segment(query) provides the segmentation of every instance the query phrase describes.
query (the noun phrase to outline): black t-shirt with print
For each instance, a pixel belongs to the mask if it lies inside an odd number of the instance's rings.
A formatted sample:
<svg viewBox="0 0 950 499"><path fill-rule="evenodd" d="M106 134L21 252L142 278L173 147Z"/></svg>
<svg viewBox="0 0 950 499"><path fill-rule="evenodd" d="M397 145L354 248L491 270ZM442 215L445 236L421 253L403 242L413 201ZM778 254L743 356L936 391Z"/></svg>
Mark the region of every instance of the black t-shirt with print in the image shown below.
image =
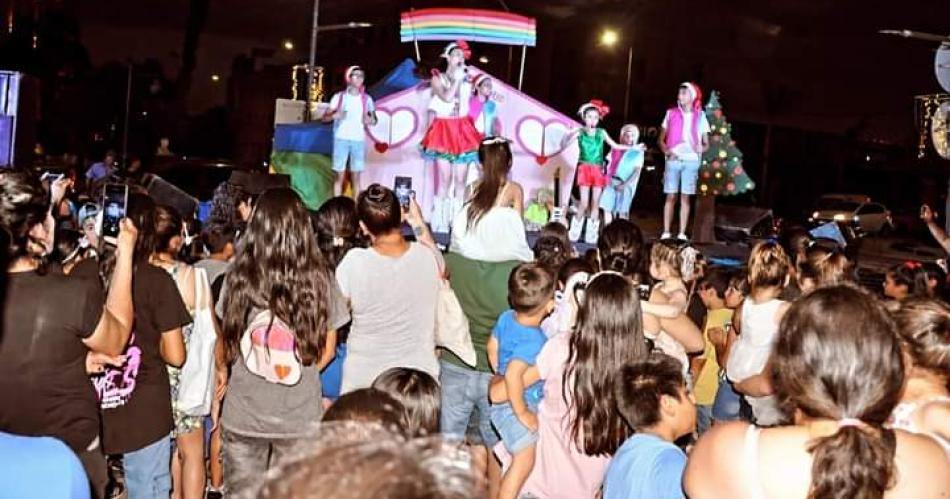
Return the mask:
<svg viewBox="0 0 950 499"><path fill-rule="evenodd" d="M171 277L163 269L144 263L138 263L135 268L133 282L134 325L130 342L125 351L128 360L122 368L108 369L105 374L94 379L102 410L102 426L103 448L107 454L120 454L141 449L170 434L173 427L170 389L166 365L160 354L161 336L163 332L189 324L192 320ZM73 274L85 274L88 270L77 267Z"/></svg>
<svg viewBox="0 0 950 499"><path fill-rule="evenodd" d="M83 452L94 442L99 433L99 409L95 391L85 371L85 360L88 349L81 341L93 333L101 315L104 303L101 288L96 280L72 278L53 272L42 275L33 272L7 273L8 284L6 300L3 305L3 336L0 343L0 430L20 435L57 437L77 452Z"/></svg>

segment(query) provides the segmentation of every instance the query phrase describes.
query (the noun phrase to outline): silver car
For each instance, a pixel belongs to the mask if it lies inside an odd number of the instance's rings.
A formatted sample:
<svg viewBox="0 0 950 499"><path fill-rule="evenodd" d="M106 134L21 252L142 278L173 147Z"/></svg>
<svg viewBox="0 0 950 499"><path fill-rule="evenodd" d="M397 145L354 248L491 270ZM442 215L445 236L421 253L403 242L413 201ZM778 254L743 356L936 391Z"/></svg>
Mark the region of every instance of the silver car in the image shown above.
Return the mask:
<svg viewBox="0 0 950 499"><path fill-rule="evenodd" d="M882 204L874 202L867 196L853 195L828 195L820 198L808 221L813 224L818 225L834 221L850 226L857 232L863 234L877 234L894 228L890 211Z"/></svg>

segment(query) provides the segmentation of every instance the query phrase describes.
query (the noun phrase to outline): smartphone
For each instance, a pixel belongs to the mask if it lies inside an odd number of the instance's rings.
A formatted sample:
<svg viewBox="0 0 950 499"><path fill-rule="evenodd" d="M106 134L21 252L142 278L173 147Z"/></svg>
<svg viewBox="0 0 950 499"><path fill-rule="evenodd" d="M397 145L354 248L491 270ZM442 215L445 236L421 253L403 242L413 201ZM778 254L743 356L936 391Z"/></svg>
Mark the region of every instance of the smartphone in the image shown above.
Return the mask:
<svg viewBox="0 0 950 499"><path fill-rule="evenodd" d="M128 197L128 186L124 184L106 184L103 188L102 202L103 212L100 235L106 238L112 238L113 240L119 235L119 227L121 219L126 217Z"/></svg>
<svg viewBox="0 0 950 499"><path fill-rule="evenodd" d="M651 293L651 286L644 284L640 284L638 287L638 291L641 301L649 301Z"/></svg>
<svg viewBox="0 0 950 499"><path fill-rule="evenodd" d="M400 204L404 209L408 209L412 193L412 177L396 176L394 182L393 190Z"/></svg>

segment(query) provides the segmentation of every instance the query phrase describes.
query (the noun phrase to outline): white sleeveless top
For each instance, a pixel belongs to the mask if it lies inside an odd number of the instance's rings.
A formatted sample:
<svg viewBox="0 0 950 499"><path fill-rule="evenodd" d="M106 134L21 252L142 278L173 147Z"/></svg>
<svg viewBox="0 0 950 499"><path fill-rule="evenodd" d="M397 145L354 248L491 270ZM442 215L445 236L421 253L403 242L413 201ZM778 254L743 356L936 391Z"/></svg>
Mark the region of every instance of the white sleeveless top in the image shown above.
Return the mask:
<svg viewBox="0 0 950 499"><path fill-rule="evenodd" d="M496 198L495 206L484 213L474 226L469 226L468 213L471 206L468 202L464 208L455 215L451 227L450 251L472 260L491 262L518 261L529 262L534 260L534 254L527 242L525 226L520 213L512 207L500 205L510 184L507 182Z"/></svg>
<svg viewBox="0 0 950 499"><path fill-rule="evenodd" d="M742 308L742 331L730 352L726 368L728 378L734 382L739 382L758 374L764 369L771 354L778 331L779 324L776 320L777 311L786 302L775 299L757 305L748 298ZM778 424L784 417L778 406L777 398L773 395L764 397L745 397L752 408L758 425L767 426Z"/></svg>
<svg viewBox="0 0 950 499"><path fill-rule="evenodd" d="M450 102L444 100L436 94L434 90L431 93L431 97L428 108L429 111L433 111L438 118L465 116L469 111L469 98L472 94L472 84L468 81L463 81L460 85L457 93ZM441 73L437 76L441 81L442 85L447 88L451 87L451 82L447 75ZM458 104L458 114L455 114L456 104Z"/></svg>

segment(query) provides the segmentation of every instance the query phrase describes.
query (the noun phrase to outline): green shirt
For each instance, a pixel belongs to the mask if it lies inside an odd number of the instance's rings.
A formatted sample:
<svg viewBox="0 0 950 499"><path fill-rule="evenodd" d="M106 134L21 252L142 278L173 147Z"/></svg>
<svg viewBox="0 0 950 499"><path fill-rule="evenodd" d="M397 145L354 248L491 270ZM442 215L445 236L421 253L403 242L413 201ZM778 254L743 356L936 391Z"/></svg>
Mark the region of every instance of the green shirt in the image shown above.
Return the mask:
<svg viewBox="0 0 950 499"><path fill-rule="evenodd" d="M579 132L578 141L580 151L578 162L596 165L603 165L605 157L604 148L606 132L603 129L597 128L593 135L589 135L584 128Z"/></svg>
<svg viewBox="0 0 950 499"><path fill-rule="evenodd" d="M446 267L449 273L451 285L469 322L470 330L474 348L477 356L477 371L491 372L486 350L487 344L494 326L501 313L510 308L508 301L508 279L511 272L520 262L516 261L500 262L487 262L471 260L451 252L444 255ZM448 350L442 350L442 359L456 365L471 368Z"/></svg>

